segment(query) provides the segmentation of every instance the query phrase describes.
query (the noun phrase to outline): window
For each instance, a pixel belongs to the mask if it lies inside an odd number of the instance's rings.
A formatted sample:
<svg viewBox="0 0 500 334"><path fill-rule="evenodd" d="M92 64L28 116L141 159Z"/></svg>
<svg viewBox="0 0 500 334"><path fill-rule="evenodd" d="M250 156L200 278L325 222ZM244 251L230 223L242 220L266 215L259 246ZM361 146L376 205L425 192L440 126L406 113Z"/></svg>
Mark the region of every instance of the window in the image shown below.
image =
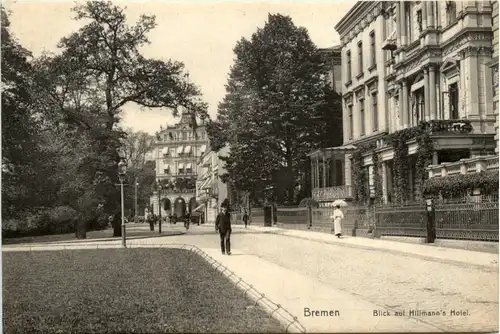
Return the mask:
<svg viewBox="0 0 500 334"><path fill-rule="evenodd" d="M362 42L359 42L358 45L358 73L361 74L363 73L363 53L362 49L363 45Z"/></svg>
<svg viewBox="0 0 500 334"><path fill-rule="evenodd" d="M176 152L175 148L170 148L169 153L170 157L175 157L175 152Z"/></svg>
<svg viewBox="0 0 500 334"><path fill-rule="evenodd" d="M360 99L359 101L360 115L360 136L365 135L365 116L364 103L365 103L364 99Z"/></svg>
<svg viewBox="0 0 500 334"><path fill-rule="evenodd" d="M344 183L344 177L343 162L340 160L335 160L335 184L336 186L343 185Z"/></svg>
<svg viewBox="0 0 500 334"><path fill-rule="evenodd" d="M204 139L205 139L205 132L201 132L201 138Z"/></svg>
<svg viewBox="0 0 500 334"><path fill-rule="evenodd" d="M375 37L375 33L373 30L370 34L370 52L371 62L370 66L375 67L376 65L376 46Z"/></svg>
<svg viewBox="0 0 500 334"><path fill-rule="evenodd" d="M349 125L348 134L349 132L349 139L352 139L353 137L353 106L351 105L348 106Z"/></svg>
<svg viewBox="0 0 500 334"><path fill-rule="evenodd" d="M418 10L417 13L417 17L418 31L420 34L423 30L422 19L422 10ZM426 3L423 3L423 5L426 5Z"/></svg>
<svg viewBox="0 0 500 334"><path fill-rule="evenodd" d="M455 1L446 1L446 12L447 24L449 25L455 22L456 20L457 15L456 14L456 5Z"/></svg>
<svg viewBox="0 0 500 334"><path fill-rule="evenodd" d="M164 174L169 174L169 169L164 169Z"/></svg>
<svg viewBox="0 0 500 334"><path fill-rule="evenodd" d="M351 81L352 79L352 72L351 56L351 52L349 51L348 50L346 54L347 62L347 81Z"/></svg>
<svg viewBox="0 0 500 334"><path fill-rule="evenodd" d="M425 98L425 93L423 88L421 88L416 91L415 92L413 97L412 98L413 121L413 122L416 126L420 121L424 120L425 116L425 103L424 96Z"/></svg>
<svg viewBox="0 0 500 334"><path fill-rule="evenodd" d="M378 130L378 119L377 100L378 96L376 92L374 93L372 93L372 112L373 126L373 130L374 132Z"/></svg>
<svg viewBox="0 0 500 334"><path fill-rule="evenodd" d="M187 132L183 132L182 134L182 138L183 140L187 140Z"/></svg>
<svg viewBox="0 0 500 334"><path fill-rule="evenodd" d="M459 109L458 111L459 103L459 93L458 84L456 83L452 83L454 84L449 85L449 101L450 119L459 119Z"/></svg>
<svg viewBox="0 0 500 334"><path fill-rule="evenodd" d="M409 43L413 42L413 18L412 8L413 4L410 2L403 2L402 6L403 4L405 11L405 19L406 25L405 27L408 40Z"/></svg>
<svg viewBox="0 0 500 334"><path fill-rule="evenodd" d="M168 136L166 133L164 136L164 141L168 141Z"/></svg>

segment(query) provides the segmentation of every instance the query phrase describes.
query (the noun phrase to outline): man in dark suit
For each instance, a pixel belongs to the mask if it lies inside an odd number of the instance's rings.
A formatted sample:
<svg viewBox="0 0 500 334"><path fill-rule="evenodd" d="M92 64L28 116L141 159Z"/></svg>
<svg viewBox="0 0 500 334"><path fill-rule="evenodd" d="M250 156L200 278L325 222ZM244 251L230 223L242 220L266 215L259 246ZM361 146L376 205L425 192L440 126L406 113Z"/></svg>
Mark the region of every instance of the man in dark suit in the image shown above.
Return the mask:
<svg viewBox="0 0 500 334"><path fill-rule="evenodd" d="M227 255L231 255L230 241L231 227L230 214L228 211L228 207L224 205L225 206L221 206L221 211L218 215L216 219L215 225L216 229L219 232L220 238L221 249L223 256L227 251Z"/></svg>

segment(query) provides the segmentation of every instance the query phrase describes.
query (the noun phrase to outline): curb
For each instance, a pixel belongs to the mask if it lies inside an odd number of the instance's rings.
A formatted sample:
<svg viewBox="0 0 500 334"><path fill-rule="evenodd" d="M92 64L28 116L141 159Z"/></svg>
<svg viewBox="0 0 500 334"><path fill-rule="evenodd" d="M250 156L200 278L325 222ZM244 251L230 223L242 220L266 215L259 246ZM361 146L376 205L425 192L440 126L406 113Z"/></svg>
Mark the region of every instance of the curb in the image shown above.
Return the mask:
<svg viewBox="0 0 500 334"><path fill-rule="evenodd" d="M254 288L253 285L249 284L226 267L196 246L187 244L129 244L126 248L175 248L188 250L200 256L210 264L216 271L230 279L233 284L243 292L243 296L251 299L254 303L254 307L258 305L260 307L281 324L286 333L306 333L305 327L299 322L297 317L293 315L281 305L275 303ZM103 249L122 248L120 244L94 244L92 245L74 245L46 246L12 247L4 249L1 251L14 252L64 250L93 249Z"/></svg>

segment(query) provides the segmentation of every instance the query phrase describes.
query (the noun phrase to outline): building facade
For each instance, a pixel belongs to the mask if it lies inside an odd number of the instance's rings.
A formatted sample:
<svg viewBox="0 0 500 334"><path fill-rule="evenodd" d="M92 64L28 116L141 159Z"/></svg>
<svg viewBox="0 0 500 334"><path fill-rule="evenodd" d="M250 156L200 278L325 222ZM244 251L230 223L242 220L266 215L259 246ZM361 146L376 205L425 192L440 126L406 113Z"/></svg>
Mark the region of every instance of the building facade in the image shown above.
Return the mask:
<svg viewBox="0 0 500 334"><path fill-rule="evenodd" d="M488 155L495 151L495 113L493 104L492 71L488 65L492 58L492 6L491 2L417 1L379 1L375 2L357 2L343 19L335 27L342 40L342 81L344 145L342 149L350 152L345 155L345 187L355 186L357 194L362 187L370 198L382 197L385 202L393 200L401 183L407 184L408 200L420 196L418 179L422 172L417 169L420 150L417 137L411 135L420 126L426 126L430 135L433 165ZM376 183L381 182L381 194L377 194ZM394 145L394 138L401 138L404 142ZM403 167L400 162L402 153L406 156Z"/></svg>
<svg viewBox="0 0 500 334"><path fill-rule="evenodd" d="M497 144L495 150L498 155L498 142L499 138L498 133L498 118L499 88L499 75L498 71L499 49L499 12L498 1L491 1L492 9L493 40L492 44L493 48L493 58L489 65L492 69L492 75L493 97L493 109L496 116L495 129L495 140Z"/></svg>
<svg viewBox="0 0 500 334"><path fill-rule="evenodd" d="M229 152L229 147L227 146L218 152L216 152L209 150L200 157L197 162L198 178L196 185L196 196L197 202L203 204L202 210L204 210L207 223L208 222L214 222L219 210L220 203L222 203L228 196L228 187L226 183L222 182L220 175L225 174L224 162L219 158L222 156L227 156Z"/></svg>
<svg viewBox="0 0 500 334"><path fill-rule="evenodd" d="M196 197L196 182L198 174L197 163L200 157L206 152L208 144L208 139L204 122L198 122L193 130L191 117L188 113L183 112L179 123L173 126L168 126L160 130L154 145L153 156L155 163L155 175L157 182L157 186L150 199L150 204L155 214L159 214L160 207L162 216L174 215L175 214L179 215L181 211L189 211L197 206Z"/></svg>
<svg viewBox="0 0 500 334"><path fill-rule="evenodd" d="M345 168L345 150L342 148L325 148L314 151L308 155L311 161L311 179L312 197L318 201L329 200L342 197L351 190L345 186L343 172ZM335 92L342 95L342 47L340 46L332 46L334 47L319 49L319 51L325 53L330 61L330 68L328 74L328 81Z"/></svg>

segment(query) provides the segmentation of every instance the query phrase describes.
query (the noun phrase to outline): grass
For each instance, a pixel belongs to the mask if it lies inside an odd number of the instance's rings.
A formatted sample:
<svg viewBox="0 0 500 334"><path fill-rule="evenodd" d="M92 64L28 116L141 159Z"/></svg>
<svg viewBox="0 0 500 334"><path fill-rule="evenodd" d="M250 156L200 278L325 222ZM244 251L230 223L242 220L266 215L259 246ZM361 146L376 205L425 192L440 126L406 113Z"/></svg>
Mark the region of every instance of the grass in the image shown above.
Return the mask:
<svg viewBox="0 0 500 334"><path fill-rule="evenodd" d="M277 321L260 309L251 307L252 303L225 277L220 275L201 257L187 250L171 249L110 249L104 250L49 251L29 252L3 252L3 333L148 333L171 332L284 332Z"/></svg>
<svg viewBox="0 0 500 334"><path fill-rule="evenodd" d="M86 239L77 239L75 233L38 236L25 237L7 238L2 240L2 244L6 245L36 243L53 242L62 242L69 241L77 243L80 242L99 241L118 240L122 237L113 237L113 231L112 227L107 229L98 231L91 231L87 232ZM154 231L149 231L149 224L129 224L127 226L127 231L126 233L127 239L134 239L153 238L163 236L183 234L182 230L177 229L173 232L172 227L177 225L162 224L162 234L158 234L158 225L156 225Z"/></svg>

